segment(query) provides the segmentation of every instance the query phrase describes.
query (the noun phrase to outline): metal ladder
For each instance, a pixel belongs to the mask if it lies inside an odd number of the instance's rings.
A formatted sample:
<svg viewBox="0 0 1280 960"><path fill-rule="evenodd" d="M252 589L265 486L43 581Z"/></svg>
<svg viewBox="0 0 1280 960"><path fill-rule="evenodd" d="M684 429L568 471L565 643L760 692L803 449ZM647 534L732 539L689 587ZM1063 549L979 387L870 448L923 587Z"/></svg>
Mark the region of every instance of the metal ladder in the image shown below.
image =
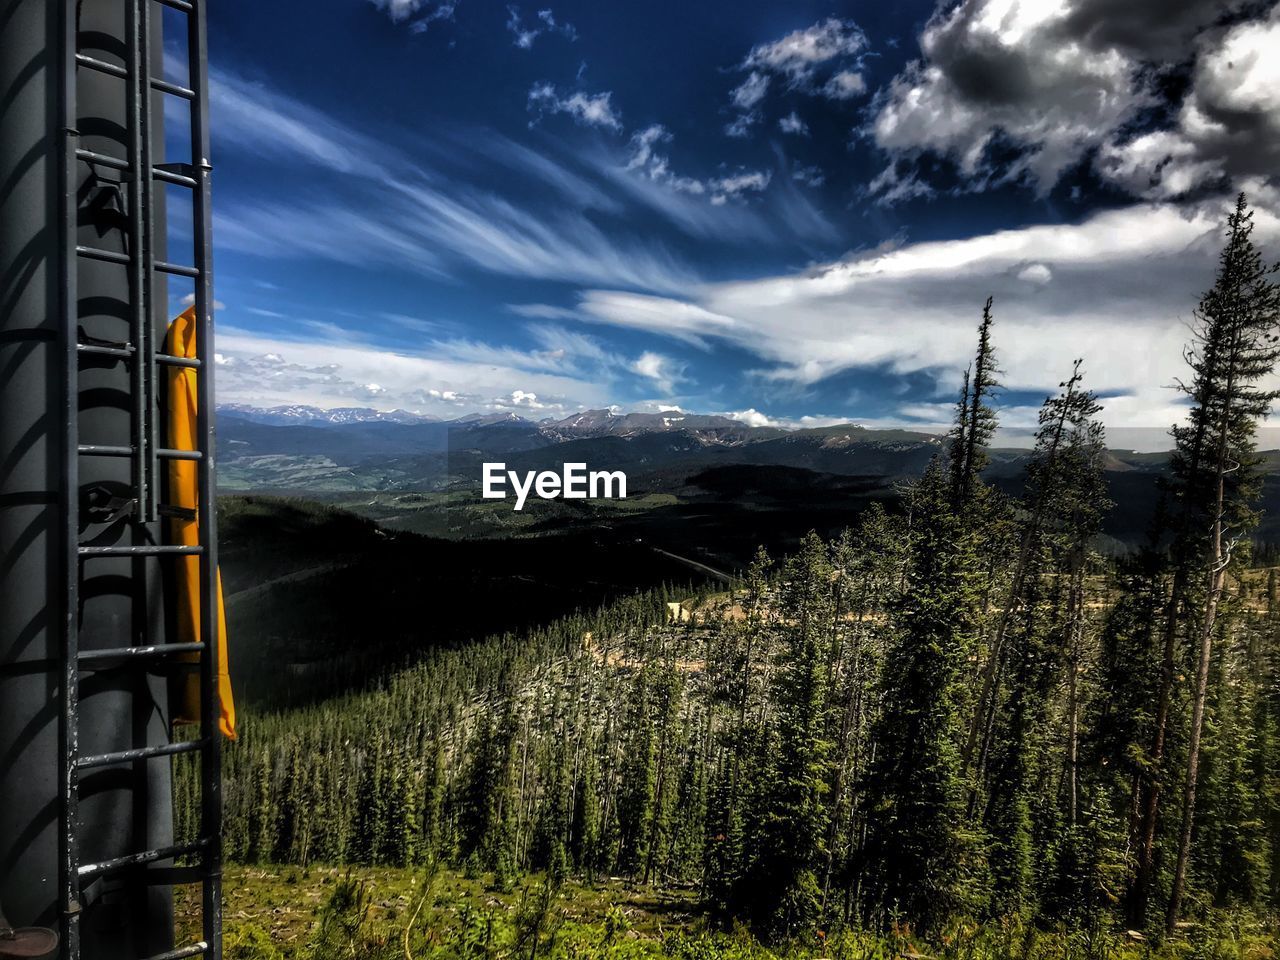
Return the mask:
<svg viewBox="0 0 1280 960"><path fill-rule="evenodd" d="M66 364L64 477L66 618L61 695L60 824L60 909L64 959L80 960L81 890L98 879L146 868L148 883L202 885L202 939L147 959L178 960L199 955L221 960L221 796L217 685L218 667L213 440L211 226L205 0L122 0L126 21L124 67L79 52L78 0L58 0L62 17L60 96L65 155L60 174L60 215L64 248L60 261ZM81 862L78 828L79 778L84 770L120 764L143 764L186 753L199 753L201 796L199 835L194 841L140 851L101 862ZM86 652L79 649L80 589L86 566L101 557L142 557L199 555L199 620L202 642L131 646ZM79 748L79 683L85 673L127 665L142 670L160 663L174 663L198 654L201 697L198 737L99 755L82 755ZM80 541L80 460L89 457L130 458L132 499L115 506L137 524L155 523L166 513L159 502L160 470L169 459L197 460L199 544L193 547L157 543L85 544ZM80 363L87 356L128 365L132 406L129 445L81 444L78 424ZM129 271L129 340L117 344L89 339L80 333L77 293L78 264L86 259L121 264ZM78 189L85 164L118 171L128 194L125 253L77 244ZM125 158L81 149L77 121L77 79L85 70L107 75L126 85ZM153 331L153 277L158 273L192 278L197 321L196 356L190 360L159 351ZM157 410L165 369L195 368L198 382L197 449L188 452L160 446ZM193 265L159 261L154 254L153 181L187 188L192 202ZM186 87L153 76L151 46L153 3L185 14L189 77ZM190 110L191 164L152 162L151 91L180 99ZM192 866L163 866L184 857Z"/></svg>

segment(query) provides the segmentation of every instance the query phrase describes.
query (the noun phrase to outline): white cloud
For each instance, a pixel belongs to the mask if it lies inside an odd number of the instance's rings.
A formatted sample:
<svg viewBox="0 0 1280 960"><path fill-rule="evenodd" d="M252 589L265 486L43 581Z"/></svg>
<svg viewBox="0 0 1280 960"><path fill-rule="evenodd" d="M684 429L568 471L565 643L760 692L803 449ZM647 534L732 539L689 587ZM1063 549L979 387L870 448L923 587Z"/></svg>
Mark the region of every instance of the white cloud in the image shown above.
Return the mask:
<svg viewBox="0 0 1280 960"><path fill-rule="evenodd" d="M1102 174L1135 194L1155 198L1173 198L1206 187L1254 176L1273 177L1280 162L1280 63L1274 53L1280 46L1280 8L1274 9L1268 19L1241 23L1203 38L1192 75L1190 87L1171 128L1145 132L1126 140L1106 144L1096 163Z"/></svg>
<svg viewBox="0 0 1280 960"><path fill-rule="evenodd" d="M1272 53L1280 42L1280 11L1222 28L1214 24L1245 6L1242 1L1171 4L1149 0L1115 3L1104 0L965 0L953 6L939 6L919 37L922 55L877 95L868 132L895 165L927 153L951 158L970 189L1016 180L1027 180L1042 196L1070 169L1090 156L1099 174L1135 195L1155 199L1174 198L1246 176L1272 177L1280 158L1280 67ZM1189 88L1167 122L1133 128L1145 109L1161 102L1158 79L1183 60L1191 63ZM995 146L1014 148L1015 158L998 166L990 159ZM877 180L886 193L911 177L896 172Z"/></svg>
<svg viewBox="0 0 1280 960"><path fill-rule="evenodd" d="M498 273L594 283L616 283L650 289L674 289L691 281L691 273L650 240L616 241L585 212L600 205L595 196L574 188L581 178L531 150L501 152L523 172L553 184L565 201L536 212L516 205L498 194L453 181L442 173L408 160L400 151L276 91L215 70L210 93L219 106L219 137L259 156L309 164L344 175L345 191L325 200L314 195L257 197L220 204L214 218L219 247L262 257L335 261L365 267L387 265L445 277L459 260Z"/></svg>
<svg viewBox="0 0 1280 960"><path fill-rule="evenodd" d="M1167 387L1181 371L1186 319L1212 276L1221 240L1222 206L1141 205L1097 214L1078 224L1031 226L958 240L905 244L795 273L757 280L703 285L681 300L600 290L585 293L580 311L592 320L671 336L696 345L719 339L762 358L759 376L779 388L801 388L847 370L872 368L933 375L948 399L972 351L981 304L987 295L995 295L996 337L1005 385L1015 390L1052 391L1074 358L1084 356L1089 386L1108 395L1106 420L1115 425L1165 427L1175 419L1180 404ZM1280 238L1280 220L1260 209L1256 236L1261 243Z"/></svg>
<svg viewBox="0 0 1280 960"><path fill-rule="evenodd" d="M779 77L788 89L840 100L850 99L865 91L865 82L858 71L847 66L851 61L856 67L867 46L866 34L852 21L832 17L806 28L796 30L777 40L755 46L738 67L747 73L742 82L730 92L730 103L739 113L723 128L727 136L738 138L748 137L761 118L759 107L768 92L773 77ZM802 128L793 125L789 130L784 121L783 132L800 133ZM820 81L820 74L830 74L824 83ZM835 73L829 73L834 66L842 66ZM793 110L790 119L799 122Z"/></svg>
<svg viewBox="0 0 1280 960"><path fill-rule="evenodd" d="M673 140L672 135L659 123L634 133L629 144L630 154L625 170L643 175L652 181L663 184L680 193L708 198L713 205L723 205L727 200L748 192L760 192L767 188L771 180L770 171L740 171L720 177L703 180L675 174L672 170L667 155L658 152L659 146Z"/></svg>
<svg viewBox="0 0 1280 960"><path fill-rule="evenodd" d="M749 427L769 427L791 431L803 429L826 427L851 423L850 418L822 415L807 415L796 418L770 416L752 407L742 411L723 412L717 415L740 421Z"/></svg>
<svg viewBox="0 0 1280 960"><path fill-rule="evenodd" d="M794 110L788 115L779 119L779 127L782 132L787 134L805 136L809 136L809 127L801 117Z"/></svg>
<svg viewBox="0 0 1280 960"><path fill-rule="evenodd" d="M338 120L310 106L261 84L221 69L212 69L209 80L210 109L218 116L217 130L220 139L247 147L260 157L302 159L312 164L344 174L354 173L372 177L387 176L385 165L398 166L405 163L398 151L355 131Z"/></svg>
<svg viewBox="0 0 1280 960"><path fill-rule="evenodd" d="M723 415L731 419L737 420L751 427L763 427L776 426L777 422L765 414L752 408L743 411L723 413Z"/></svg>
<svg viewBox="0 0 1280 960"><path fill-rule="evenodd" d="M733 318L714 313L695 304L657 296L611 291L586 291L582 296L581 308L583 319L667 335L702 348L707 348L706 337L727 337L740 325Z"/></svg>
<svg viewBox="0 0 1280 960"><path fill-rule="evenodd" d="M528 304L508 304L507 309L516 314L524 317L548 320L555 320L578 319L577 310L551 305L538 303Z"/></svg>
<svg viewBox="0 0 1280 960"><path fill-rule="evenodd" d="M412 31L416 33L425 32L433 22L453 19L458 0L369 0L374 6L386 12L394 23L408 23Z"/></svg>
<svg viewBox="0 0 1280 960"><path fill-rule="evenodd" d="M854 22L833 17L806 28L794 31L778 40L754 47L744 62L744 68L769 71L786 77L793 88L806 88L811 84L818 69L836 59L854 56L862 52L867 44L866 36Z"/></svg>
<svg viewBox="0 0 1280 960"><path fill-rule="evenodd" d="M842 70L833 75L823 86L823 93L829 98L837 100L847 100L856 98L866 92L866 82L860 72L849 70Z"/></svg>
<svg viewBox="0 0 1280 960"><path fill-rule="evenodd" d="M928 150L954 158L965 176L976 180L997 175L985 168L986 151L999 131L1027 149L1000 177L1028 176L1042 194L1091 146L1096 146L1152 98L1135 78L1136 62L1114 49L1096 50L1062 36L1069 5L1018 0L967 0L954 7L940 8L928 22L919 40L925 58L911 65L877 96L871 132L878 146L892 153Z"/></svg>
<svg viewBox="0 0 1280 960"><path fill-rule="evenodd" d="M738 173L714 179L708 182L712 203L723 203L728 199L749 192L760 192L767 188L771 180L771 173L767 171L742 171Z"/></svg>
<svg viewBox="0 0 1280 960"><path fill-rule="evenodd" d="M819 187L825 184L825 175L820 167L816 166L797 166L792 172L792 179L802 183L810 187Z"/></svg>
<svg viewBox="0 0 1280 960"><path fill-rule="evenodd" d="M757 71L752 71L742 83L732 91L730 96L732 104L741 110L748 111L757 106L767 93L770 79L767 74Z"/></svg>
<svg viewBox="0 0 1280 960"><path fill-rule="evenodd" d="M618 131L622 129L620 113L613 108L611 101L612 92L604 92L593 95L575 91L565 96L560 95L553 84L545 82L534 84L528 95L528 108L541 114L552 114L565 113L572 117L576 123Z"/></svg>
<svg viewBox="0 0 1280 960"><path fill-rule="evenodd" d="M527 50L532 48L536 39L544 33L551 32L558 33L572 41L577 40L577 32L573 25L556 19L551 9L542 9L537 12L538 24L528 27L524 26L518 6L508 5L508 19L505 27L513 36L513 43L516 47Z"/></svg>
<svg viewBox="0 0 1280 960"><path fill-rule="evenodd" d="M875 177L867 184L867 193L876 198L877 202L885 206L918 198L932 196L935 190L912 172L903 172L898 162L891 162Z"/></svg>
<svg viewBox="0 0 1280 960"><path fill-rule="evenodd" d="M683 193L701 195L707 191L702 181L693 178L676 175L671 169L668 157L658 152L659 145L670 143L674 138L662 124L654 124L634 133L629 142L630 155L626 164L626 170L641 172L651 180L666 184Z"/></svg>
<svg viewBox="0 0 1280 960"><path fill-rule="evenodd" d="M753 127L760 122L762 114L758 111L751 111L738 115L724 127L724 132L727 136L740 139L750 136Z"/></svg>
<svg viewBox="0 0 1280 960"><path fill-rule="evenodd" d="M1034 263L1026 266L1017 273L1018 279L1032 283L1041 285L1049 283L1052 278L1052 272L1044 263Z"/></svg>
<svg viewBox="0 0 1280 960"><path fill-rule="evenodd" d="M495 398L490 405L496 408L513 408L531 410L548 410L549 404L539 401L537 394L516 388L508 396Z"/></svg>
<svg viewBox="0 0 1280 960"><path fill-rule="evenodd" d="M678 383L683 379L684 365L666 356L650 351L645 351L629 366L633 373L653 381L657 389L664 394L672 394Z"/></svg>
<svg viewBox="0 0 1280 960"><path fill-rule="evenodd" d="M599 407L609 402L611 390L605 377L580 373L567 364L563 371L538 366L537 352L522 355L517 351L469 358L446 342L413 354L329 339L285 340L227 327L219 331L220 364L217 387L219 403L247 403L259 406L300 403L325 408L372 401L381 409L405 408L456 416L461 406L481 407L486 397L501 397L510 405L532 409L534 404L550 413L585 407ZM512 382L522 386L513 393Z"/></svg>

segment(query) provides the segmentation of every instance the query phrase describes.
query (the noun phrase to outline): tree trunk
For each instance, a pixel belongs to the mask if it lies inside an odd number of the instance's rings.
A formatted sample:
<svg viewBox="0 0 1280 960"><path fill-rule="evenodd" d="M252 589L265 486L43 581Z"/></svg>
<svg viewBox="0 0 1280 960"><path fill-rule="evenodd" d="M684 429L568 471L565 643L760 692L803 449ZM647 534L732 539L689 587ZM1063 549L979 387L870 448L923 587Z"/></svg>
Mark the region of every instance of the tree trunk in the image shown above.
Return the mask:
<svg viewBox="0 0 1280 960"><path fill-rule="evenodd" d="M1068 685L1069 708L1068 753L1068 823L1074 828L1078 819L1079 797L1079 695L1078 686L1083 628L1083 563L1074 571L1071 592L1071 618L1069 630L1071 638Z"/></svg>
<svg viewBox="0 0 1280 960"><path fill-rule="evenodd" d="M1163 760L1174 676L1177 628L1181 620L1182 594L1185 588L1185 576L1180 563L1174 575L1164 628L1164 646L1153 745L1146 772L1146 802L1138 807L1141 811L1137 865L1128 905L1128 922L1131 927L1139 929L1145 926L1154 861L1154 843L1158 820L1162 782L1161 767Z"/></svg>
<svg viewBox="0 0 1280 960"><path fill-rule="evenodd" d="M1230 552L1224 550L1223 520L1225 504L1225 479L1228 471L1227 456L1227 434L1231 411L1230 404L1235 378L1229 375L1226 390L1227 402L1219 432L1213 529L1211 534L1208 594L1200 633L1199 654L1184 794L1184 804L1178 855L1168 909L1166 931L1172 933L1180 911L1194 822L1200 746L1214 627L1225 580L1226 568L1230 561Z"/></svg>
<svg viewBox="0 0 1280 960"><path fill-rule="evenodd" d="M1007 600L1002 609L988 660L984 666L980 690L974 706L973 716L961 759L961 770L968 773L979 737L984 725L983 720L988 700L992 695L998 666L1003 653L1004 642L1011 617L1020 600L1027 569L1042 524L1045 495L1037 497L1021 544L1012 576ZM1066 398L1056 424L1052 443L1046 455L1051 470L1063 437L1067 417L1077 381L1077 373L1067 383ZM976 792L976 776L970 784L970 799Z"/></svg>

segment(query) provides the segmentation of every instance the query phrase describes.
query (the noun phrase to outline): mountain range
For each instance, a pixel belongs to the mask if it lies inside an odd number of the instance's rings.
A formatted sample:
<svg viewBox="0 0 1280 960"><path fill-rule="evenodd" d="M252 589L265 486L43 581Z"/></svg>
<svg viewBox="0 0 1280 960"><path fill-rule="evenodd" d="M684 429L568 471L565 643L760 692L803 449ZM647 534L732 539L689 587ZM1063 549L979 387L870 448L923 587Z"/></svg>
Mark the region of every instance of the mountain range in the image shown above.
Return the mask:
<svg viewBox="0 0 1280 960"><path fill-rule="evenodd" d="M227 405L218 409L219 486L221 490L331 496L358 493L448 495L476 504L483 463L501 461L512 471L559 470L566 461L627 473L629 499L650 494L673 495L690 511L727 504L804 503L851 507L850 482L860 489L858 502L893 496L899 482L919 475L945 442L936 434L897 429L872 429L852 423L793 430L749 425L729 417L681 413L623 413L593 409L561 419L530 420L509 412L439 420L400 411L385 413L361 407L325 411L309 407L253 408ZM1159 499L1159 478L1167 473L1169 454L1111 449L1104 460L1109 495L1116 505L1109 522L1109 534L1130 545L1140 540ZM986 474L991 482L1012 495L1020 491L1029 449L993 448ZM1264 454L1263 537L1280 542L1280 450Z"/></svg>
<svg viewBox="0 0 1280 960"><path fill-rule="evenodd" d="M626 469L638 479L657 477L674 469L694 470L737 463L798 467L844 475L898 476L916 473L940 447L938 435L901 430L875 430L851 424L792 430L752 425L724 416L681 413L622 413L593 409L561 419L530 420L511 413L466 416L445 421L401 411L386 413L366 408L321 409L301 406L264 409L229 404L219 408L218 433L224 480L240 488L287 486L302 489L437 489L479 477L481 462L500 458L524 469L551 469L565 462L585 462L592 468Z"/></svg>

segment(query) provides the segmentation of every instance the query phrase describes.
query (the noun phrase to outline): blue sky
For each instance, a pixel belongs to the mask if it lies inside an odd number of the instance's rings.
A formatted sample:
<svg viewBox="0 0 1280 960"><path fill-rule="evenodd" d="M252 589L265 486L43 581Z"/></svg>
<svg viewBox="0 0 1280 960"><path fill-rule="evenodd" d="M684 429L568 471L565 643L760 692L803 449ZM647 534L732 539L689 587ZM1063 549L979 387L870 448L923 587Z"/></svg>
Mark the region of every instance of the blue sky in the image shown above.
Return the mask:
<svg viewBox="0 0 1280 960"><path fill-rule="evenodd" d="M288 1L209 8L221 401L402 408L443 416L508 409L536 419L599 406L733 413L750 422L935 425L946 420L984 297L994 294L1007 424L1031 424L1037 404L1081 355L1114 428L1164 428L1179 414L1172 384L1194 299L1210 283L1224 198L1243 186L1256 199L1260 240L1274 238L1280 201L1272 174L1280 157L1280 22L1274 8L1215 2L970 0L960 3L563 2L509 5L475 0Z"/></svg>

